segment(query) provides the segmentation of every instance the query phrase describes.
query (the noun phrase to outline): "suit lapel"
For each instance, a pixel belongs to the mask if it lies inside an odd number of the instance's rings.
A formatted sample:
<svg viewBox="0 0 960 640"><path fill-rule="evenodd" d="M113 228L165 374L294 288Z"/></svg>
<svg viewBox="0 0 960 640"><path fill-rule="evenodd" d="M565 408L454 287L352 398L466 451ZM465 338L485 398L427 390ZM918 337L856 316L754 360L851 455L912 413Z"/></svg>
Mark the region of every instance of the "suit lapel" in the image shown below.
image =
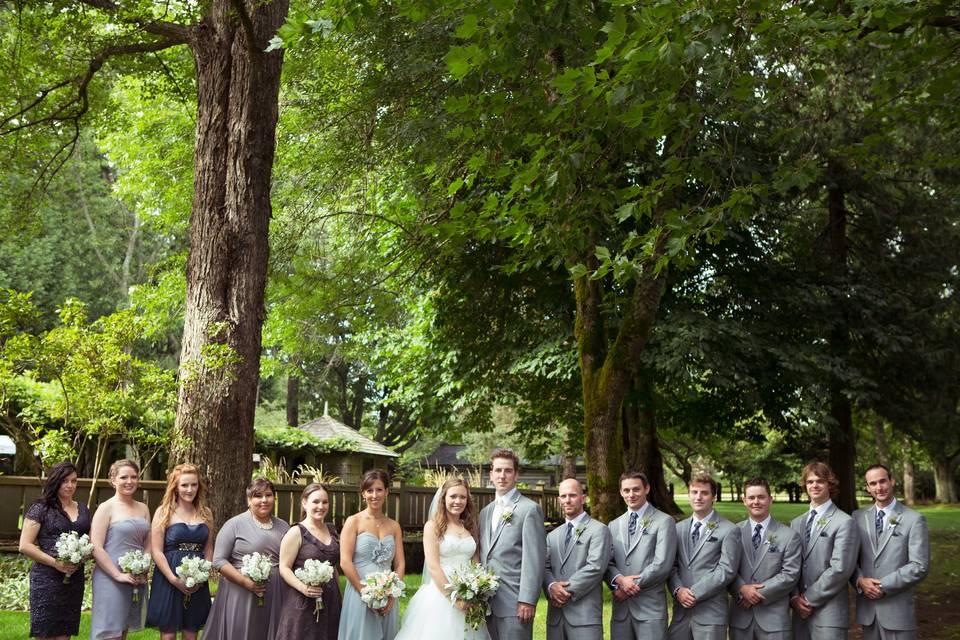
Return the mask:
<svg viewBox="0 0 960 640"><path fill-rule="evenodd" d="M489 519L492 514L492 509L488 506L481 510L480 517L481 546L485 551L485 555L489 555L490 547L489 541L490 535L490 526Z"/></svg>
<svg viewBox="0 0 960 640"><path fill-rule="evenodd" d="M767 552L773 543L768 541L775 537L779 524L777 521L771 518L770 524L767 529L765 539L763 538L755 556L755 561L753 565L754 572L758 568ZM752 546L752 536L751 538L751 548Z"/></svg>
<svg viewBox="0 0 960 640"><path fill-rule="evenodd" d="M625 546L627 550L626 555L629 555L634 550L641 540L646 528L643 521L650 521L654 508L651 504L646 510L645 515L638 519L636 526L636 532L634 537L631 541L629 534L629 513L626 514L624 532L625 538L628 542Z"/></svg>
<svg viewBox="0 0 960 640"><path fill-rule="evenodd" d="M829 521L836 509L836 505L832 504L830 508L824 513L818 515L811 530L811 538L810 543L805 552L805 556L808 556L812 551L820 537L820 533L829 525ZM818 523L825 519L826 523L822 526Z"/></svg>
<svg viewBox="0 0 960 640"><path fill-rule="evenodd" d="M589 516L585 516L579 526L574 527L574 531L572 535L570 543L566 550L563 550L563 546L562 541L558 543L561 551L561 566L566 562L569 557L579 538L576 533L577 529L581 529L581 532L585 533L587 525L589 521Z"/></svg>
<svg viewBox="0 0 960 640"><path fill-rule="evenodd" d="M895 508L886 514L887 522L878 544L876 551L876 556L880 555L892 536L896 526L889 524L890 517L894 516L898 521L901 514L901 506L898 502Z"/></svg>
<svg viewBox="0 0 960 640"><path fill-rule="evenodd" d="M714 510L713 517L703 521L700 531L700 535L696 546L692 551L689 557L689 562L693 561L700 551L705 543L714 531L710 526L712 523L715 529L719 517Z"/></svg>
<svg viewBox="0 0 960 640"><path fill-rule="evenodd" d="M493 536L490 542L490 548L492 548L497 542L504 528L507 524L502 515L507 512L503 510L500 520L497 524L497 526ZM511 508L511 518L515 516L517 506L520 496L519 491L512 501Z"/></svg>
<svg viewBox="0 0 960 640"><path fill-rule="evenodd" d="M755 570L757 565L757 555L756 551L753 547L752 540L752 530L753 522L748 519L740 524L741 540L742 548L747 557L751 570Z"/></svg>
<svg viewBox="0 0 960 640"><path fill-rule="evenodd" d="M692 523L692 519L689 518L684 520L680 523L678 531L679 543L679 548L678 552L681 554L681 560L684 564L688 564L690 560L692 551L690 543L690 539Z"/></svg>

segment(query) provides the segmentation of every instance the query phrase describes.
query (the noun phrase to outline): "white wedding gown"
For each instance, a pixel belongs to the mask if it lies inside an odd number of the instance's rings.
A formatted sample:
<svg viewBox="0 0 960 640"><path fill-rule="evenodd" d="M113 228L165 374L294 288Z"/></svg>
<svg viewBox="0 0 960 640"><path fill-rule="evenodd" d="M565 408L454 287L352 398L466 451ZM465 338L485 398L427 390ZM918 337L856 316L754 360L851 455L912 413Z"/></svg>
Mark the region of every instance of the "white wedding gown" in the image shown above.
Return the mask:
<svg viewBox="0 0 960 640"><path fill-rule="evenodd" d="M429 583L422 585L408 603L399 632L395 640L466 640L486 640L490 638L485 623L475 630L466 625L464 613L457 609L449 599L443 595L436 585ZM441 568L447 576L451 575L453 568L470 563L476 551L476 543L471 536L460 538L449 534L443 538L439 546ZM425 566L423 575L427 576L427 571Z"/></svg>

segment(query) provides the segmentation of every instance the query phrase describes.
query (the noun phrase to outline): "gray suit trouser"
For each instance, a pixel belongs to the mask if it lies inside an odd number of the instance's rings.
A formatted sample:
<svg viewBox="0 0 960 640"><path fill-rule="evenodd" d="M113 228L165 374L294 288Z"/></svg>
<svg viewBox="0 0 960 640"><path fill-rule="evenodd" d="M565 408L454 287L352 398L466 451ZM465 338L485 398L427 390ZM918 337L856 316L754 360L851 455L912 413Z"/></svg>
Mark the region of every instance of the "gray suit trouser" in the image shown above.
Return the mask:
<svg viewBox="0 0 960 640"><path fill-rule="evenodd" d="M864 640L917 640L917 630L894 630L882 629L875 617L874 624L870 625L863 625Z"/></svg>
<svg viewBox="0 0 960 640"><path fill-rule="evenodd" d="M602 624L577 626L569 624L565 619L561 618L557 624L553 625L548 623L546 629L546 634L547 640L603 640L603 628Z"/></svg>
<svg viewBox="0 0 960 640"><path fill-rule="evenodd" d="M611 640L664 640L667 635L667 622L665 619L645 620L636 620L632 616L628 615L623 621L611 620Z"/></svg>
<svg viewBox="0 0 960 640"><path fill-rule="evenodd" d="M672 640L726 640L726 625L704 625L692 620L689 615L680 620L674 619L670 625L668 632L668 637Z"/></svg>
<svg viewBox="0 0 960 640"><path fill-rule="evenodd" d="M803 620L796 617L794 619L793 632L795 640L846 640L848 636L848 632L847 628L822 626L813 624L808 620Z"/></svg>
<svg viewBox="0 0 960 640"><path fill-rule="evenodd" d="M514 616L503 618L490 615L487 619L488 631L492 640L532 640L533 628L533 621L526 623L521 623L518 617Z"/></svg>
<svg viewBox="0 0 960 640"><path fill-rule="evenodd" d="M737 628L730 626L730 636L731 640L792 640L792 634L790 630L779 632L770 632L764 631L757 623L754 619L749 626L744 629Z"/></svg>

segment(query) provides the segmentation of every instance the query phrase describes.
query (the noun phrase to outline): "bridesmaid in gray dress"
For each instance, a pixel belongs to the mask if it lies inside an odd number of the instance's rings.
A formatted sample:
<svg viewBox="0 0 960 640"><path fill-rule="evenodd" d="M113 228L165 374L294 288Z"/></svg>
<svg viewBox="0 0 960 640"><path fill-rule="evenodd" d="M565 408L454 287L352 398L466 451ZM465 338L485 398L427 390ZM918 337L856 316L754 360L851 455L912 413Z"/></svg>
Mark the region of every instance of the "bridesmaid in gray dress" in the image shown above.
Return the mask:
<svg viewBox="0 0 960 640"><path fill-rule="evenodd" d="M341 534L340 561L342 571L347 579L339 625L338 640L392 640L397 632L398 605L392 597L384 608L376 610L368 608L361 599L362 579L371 573L393 570L403 579L405 568L402 540L402 530L398 522L387 517L383 512L388 492L389 478L383 470L373 469L364 474L361 486L361 496L368 506L364 510L349 517L345 523Z"/></svg>
<svg viewBox="0 0 960 640"><path fill-rule="evenodd" d="M277 566L279 558L281 540L289 528L287 523L273 516L274 490L272 483L259 476L246 489L249 510L228 520L217 534L212 564L221 573L217 592L202 636L204 640L271 640L275 637L283 602L283 587ZM270 556L274 566L266 585L259 585L239 572L243 556L256 552ZM264 596L264 606L258 605L258 596Z"/></svg>
<svg viewBox="0 0 960 640"><path fill-rule="evenodd" d="M133 499L139 485L139 467L135 462L125 459L113 463L108 474L116 495L99 505L92 520L90 537L93 545L96 564L92 577L93 600L90 640L112 640L126 638L128 630L137 630L143 627L147 596L146 577L136 577L122 571L118 564L119 557L128 551L143 550L150 554L149 525L149 512L146 505ZM139 602L133 602L135 589L139 590Z"/></svg>

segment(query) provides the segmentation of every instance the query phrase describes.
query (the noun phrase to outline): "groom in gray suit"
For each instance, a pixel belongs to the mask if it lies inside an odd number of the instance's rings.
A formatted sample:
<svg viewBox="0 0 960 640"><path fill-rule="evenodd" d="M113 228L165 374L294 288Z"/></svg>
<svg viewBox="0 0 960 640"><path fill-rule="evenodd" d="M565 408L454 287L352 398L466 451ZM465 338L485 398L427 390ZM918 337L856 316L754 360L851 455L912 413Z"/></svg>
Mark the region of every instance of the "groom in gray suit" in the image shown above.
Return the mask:
<svg viewBox="0 0 960 640"><path fill-rule="evenodd" d="M750 516L738 525L742 553L738 573L729 587L734 599L730 608L730 640L791 640L791 623L789 603L790 594L800 578L802 549L800 537L792 528L781 524L770 516L772 496L766 479L756 477L745 483L743 500Z"/></svg>
<svg viewBox="0 0 960 640"><path fill-rule="evenodd" d="M547 617L547 640L602 640L602 583L612 552L612 538L608 528L588 515L584 510L585 495L578 479L573 478L562 481L558 488L559 502L565 517L565 523L551 532L547 538L547 557L544 581L544 590L549 602Z"/></svg>
<svg viewBox="0 0 960 640"><path fill-rule="evenodd" d="M664 586L673 566L677 550L677 536L674 518L656 509L646 499L651 487L645 473L634 471L627 471L620 476L620 493L627 507L627 512L608 524L613 540L613 553L605 578L613 590L613 608L611 620L611 640L661 640L667 636L667 606Z"/></svg>
<svg viewBox="0 0 960 640"><path fill-rule="evenodd" d="M731 522L715 513L714 506L719 486L711 476L701 473L693 476L689 483L688 494L693 513L691 517L676 524L678 539L678 553L669 580L670 590L674 597L673 617L668 632L670 640L725 640L727 633L728 604L727 587L737 574L741 552L739 531Z"/></svg>
<svg viewBox="0 0 960 640"><path fill-rule="evenodd" d="M804 467L802 474L803 484L810 499L809 510L793 520L791 526L801 537L803 552L801 579L790 604L794 611L793 626L795 640L842 640L847 638L849 623L847 583L855 567L859 548L859 535L851 517L836 507L832 500L838 489L838 481L829 466L821 462L812 462Z"/></svg>
<svg viewBox="0 0 960 640"><path fill-rule="evenodd" d="M914 603L915 588L928 574L930 559L929 533L924 516L898 502L894 496L895 482L886 466L877 463L866 470L865 475L867 490L874 499L874 505L854 511L853 518L860 532L859 562L852 579L858 591L856 621L863 626L865 640L913 640L918 636Z"/></svg>
<svg viewBox="0 0 960 640"><path fill-rule="evenodd" d="M488 630L493 640L531 640L533 630L533 620L543 578L546 550L543 514L538 504L520 494L516 487L519 469L519 460L515 453L506 449L497 449L491 455L490 479L495 489L496 499L480 512L481 561L500 577L501 585L490 603L492 615L488 616Z"/></svg>

